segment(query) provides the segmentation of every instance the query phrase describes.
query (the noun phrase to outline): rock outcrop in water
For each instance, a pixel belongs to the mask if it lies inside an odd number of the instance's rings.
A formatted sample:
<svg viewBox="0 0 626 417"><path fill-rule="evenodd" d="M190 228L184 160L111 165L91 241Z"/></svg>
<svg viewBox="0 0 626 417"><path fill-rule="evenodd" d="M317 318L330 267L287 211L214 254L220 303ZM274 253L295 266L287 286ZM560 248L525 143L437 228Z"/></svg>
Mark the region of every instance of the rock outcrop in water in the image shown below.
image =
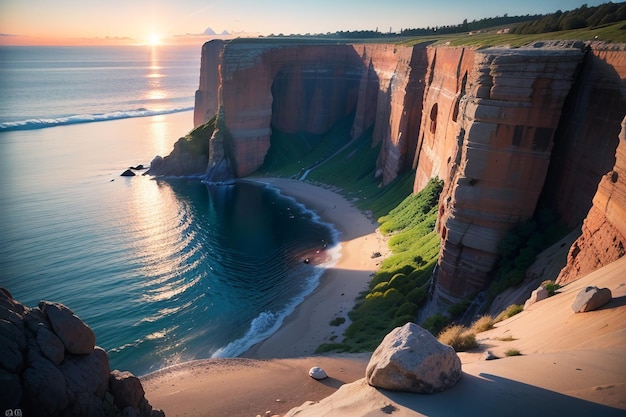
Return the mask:
<svg viewBox="0 0 626 417"><path fill-rule="evenodd" d="M147 417L165 416L160 410L154 410L144 396L140 381L129 372L111 371L107 352L95 345L95 336L92 330L68 308L61 304L42 301L38 307L29 308L14 300L6 289L0 287L0 409L15 415L20 412L25 416L138 416Z"/></svg>
<svg viewBox="0 0 626 417"><path fill-rule="evenodd" d="M229 42L213 41L204 45L200 86L196 96L196 125L217 112L230 139L230 166L235 176L246 176L260 167L269 148L272 126L289 133L322 133L349 114L354 116L351 134L353 139L372 129L372 145L382 144L376 168L385 184L409 169L416 169L415 191L421 190L434 175L444 180L437 227L442 240L435 297L446 304L480 291L492 278L492 271L499 258L498 241L517 224L532 217L539 205L553 208L560 221L572 229L584 221L583 235L573 247L559 282L566 282L624 255L624 154L617 146L621 122L626 112L623 83L626 76L626 52L623 45L584 44L580 42L542 42L523 48L475 48L419 45L293 43L282 40L258 39ZM204 165L221 167L223 159L217 151Z"/></svg>

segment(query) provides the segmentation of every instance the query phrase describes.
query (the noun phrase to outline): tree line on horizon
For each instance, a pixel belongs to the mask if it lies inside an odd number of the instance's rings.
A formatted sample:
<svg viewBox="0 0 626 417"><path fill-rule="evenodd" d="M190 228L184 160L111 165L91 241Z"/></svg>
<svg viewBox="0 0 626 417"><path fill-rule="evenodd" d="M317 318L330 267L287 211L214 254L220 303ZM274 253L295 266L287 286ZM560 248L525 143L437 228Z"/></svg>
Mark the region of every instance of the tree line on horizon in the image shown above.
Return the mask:
<svg viewBox="0 0 626 417"><path fill-rule="evenodd" d="M595 27L626 20L626 3L615 3L609 2L598 6L589 7L585 4L574 10L563 12L560 10L554 13L546 15L534 21L521 23L512 28L510 32L516 34L535 34L578 29L589 27Z"/></svg>
<svg viewBox="0 0 626 417"><path fill-rule="evenodd" d="M517 16L508 16L508 14L476 20L469 22L465 19L462 23L456 25L436 26L423 28L403 29L395 33L391 29L387 32L382 32L377 28L373 30L339 31L333 33L329 32L325 34L297 34L291 35L271 34L267 37L308 37L337 39L372 39L430 35L439 34L455 34L473 32L504 26L510 26L510 33L519 34L536 34L598 26L616 22L626 20L626 3L615 3L610 2L597 6L589 7L585 4L576 9L564 12L559 9L554 13L544 15L540 14Z"/></svg>

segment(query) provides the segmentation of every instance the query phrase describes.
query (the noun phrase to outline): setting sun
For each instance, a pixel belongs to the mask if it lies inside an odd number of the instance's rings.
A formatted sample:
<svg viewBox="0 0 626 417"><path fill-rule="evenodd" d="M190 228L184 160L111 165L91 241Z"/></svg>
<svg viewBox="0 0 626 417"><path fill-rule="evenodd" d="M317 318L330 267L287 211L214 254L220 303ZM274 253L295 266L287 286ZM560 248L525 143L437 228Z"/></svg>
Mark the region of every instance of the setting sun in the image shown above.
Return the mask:
<svg viewBox="0 0 626 417"><path fill-rule="evenodd" d="M161 36L157 34L152 34L148 37L147 42L148 44L152 46L160 45L161 43Z"/></svg>

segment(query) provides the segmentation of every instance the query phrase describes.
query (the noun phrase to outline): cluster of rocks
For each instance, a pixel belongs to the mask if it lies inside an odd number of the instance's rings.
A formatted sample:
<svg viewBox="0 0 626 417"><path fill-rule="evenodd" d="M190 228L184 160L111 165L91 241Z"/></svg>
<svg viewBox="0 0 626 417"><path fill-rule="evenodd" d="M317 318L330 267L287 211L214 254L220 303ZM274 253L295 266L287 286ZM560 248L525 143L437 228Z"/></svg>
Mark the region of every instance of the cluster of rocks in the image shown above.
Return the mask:
<svg viewBox="0 0 626 417"><path fill-rule="evenodd" d="M124 176L134 176L136 175L134 171L144 170L145 168L143 164L139 164L139 165L130 167L121 174L119 175Z"/></svg>
<svg viewBox="0 0 626 417"><path fill-rule="evenodd" d="M6 289L0 287L0 387L0 410L16 415L35 416L100 416L104 417L123 416L152 417L165 416L161 410L154 410L146 399L140 380L129 372L110 371L107 351L95 345L96 338L93 331L65 305L42 300L37 307L29 308L15 300Z"/></svg>
<svg viewBox="0 0 626 417"><path fill-rule="evenodd" d="M599 288L595 286L589 286L579 291L572 305L572 310L576 313L582 313L596 310L610 302L612 299L612 294L609 288ZM527 299L524 305L524 311L532 305L549 297L550 294L543 284L533 291L529 299Z"/></svg>

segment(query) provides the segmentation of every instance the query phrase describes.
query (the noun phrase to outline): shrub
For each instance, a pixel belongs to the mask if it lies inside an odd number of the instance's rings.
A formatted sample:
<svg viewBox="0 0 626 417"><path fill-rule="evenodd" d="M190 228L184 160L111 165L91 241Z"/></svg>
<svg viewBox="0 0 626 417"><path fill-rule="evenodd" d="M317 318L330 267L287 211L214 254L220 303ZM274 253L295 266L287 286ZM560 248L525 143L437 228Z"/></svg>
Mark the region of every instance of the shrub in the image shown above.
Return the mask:
<svg viewBox="0 0 626 417"><path fill-rule="evenodd" d="M444 328L450 324L450 319L447 317L439 313L431 316L426 319L422 322L421 327L427 330L434 335L438 335Z"/></svg>
<svg viewBox="0 0 626 417"><path fill-rule="evenodd" d="M456 352L466 351L474 348L478 346L475 335L473 331L461 325L452 325L442 331L437 338L442 343L453 347Z"/></svg>
<svg viewBox="0 0 626 417"><path fill-rule="evenodd" d="M514 348L510 349L505 352L505 356L509 357L510 356L520 356L521 354L521 352L517 349Z"/></svg>
<svg viewBox="0 0 626 417"><path fill-rule="evenodd" d="M398 318L402 316L408 316L413 318L414 319L416 317L419 306L416 304L412 302L406 302L400 306L397 310L394 317Z"/></svg>
<svg viewBox="0 0 626 417"><path fill-rule="evenodd" d="M421 305L425 299L427 295L427 289L428 285L426 283L423 287L419 287L414 289L409 292L406 296L407 301L411 302L417 305Z"/></svg>
<svg viewBox="0 0 626 417"><path fill-rule="evenodd" d="M461 316L467 309L471 303L471 301L468 297L450 306L447 310L451 317L456 319L457 318Z"/></svg>
<svg viewBox="0 0 626 417"><path fill-rule="evenodd" d="M555 283L555 281L551 280L547 280L543 282L542 282L541 286L548 291L548 295L549 297L555 295L557 290L561 288L561 286L560 285Z"/></svg>
<svg viewBox="0 0 626 417"><path fill-rule="evenodd" d="M472 330L477 333L483 332L493 328L494 326L494 319L489 315L484 315L475 321L474 321L471 327Z"/></svg>
<svg viewBox="0 0 626 417"><path fill-rule="evenodd" d="M511 341L518 340L512 336L504 336L506 337L501 337L497 338L497 340L506 342Z"/></svg>
<svg viewBox="0 0 626 417"><path fill-rule="evenodd" d="M496 323L507 319L523 311L523 305L518 305L514 304L509 306L503 311L494 319L494 323Z"/></svg>
<svg viewBox="0 0 626 417"><path fill-rule="evenodd" d="M345 322L347 320L343 317L337 317L332 320L331 320L329 324L332 326L339 326Z"/></svg>

